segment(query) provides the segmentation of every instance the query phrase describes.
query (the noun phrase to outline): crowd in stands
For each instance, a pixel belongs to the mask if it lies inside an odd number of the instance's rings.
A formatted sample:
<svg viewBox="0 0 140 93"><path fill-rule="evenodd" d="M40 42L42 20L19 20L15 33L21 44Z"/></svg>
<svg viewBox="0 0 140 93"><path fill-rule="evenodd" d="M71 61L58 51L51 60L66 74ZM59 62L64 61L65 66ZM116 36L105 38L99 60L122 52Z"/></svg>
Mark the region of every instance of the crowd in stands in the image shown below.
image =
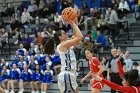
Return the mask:
<svg viewBox="0 0 140 93"><path fill-rule="evenodd" d="M7 93L11 90L10 93L14 93L14 84L18 82L20 87L19 93L23 93L24 89L23 82L30 82L32 93L39 93L39 84L41 84L41 93L46 93L47 87L49 84L53 83L53 75L57 75L59 73L60 65L60 60L59 56L55 50L53 54L46 54L44 51L44 46L47 41L52 38L57 31L62 30L66 31L71 36L72 32L71 28L62 21L60 13L56 9L55 3L61 4L61 10L67 7L73 7L78 8L71 0L29 0L28 4L24 5L24 4L21 0L16 7L11 5L11 3L3 4L3 8L0 14L0 44L1 52L6 52L5 48L8 43L8 38L13 38L18 39L14 43L15 45L19 45L19 49L15 51L15 59L13 62L7 63L5 59L1 59L0 68L1 75L0 77L0 81ZM83 1L83 6L81 9L77 10L79 14L78 19L78 25L81 31L86 31L86 36L85 34L84 40L75 46L75 50L77 59L84 58L84 50L88 47L93 48L96 54L103 53L104 50L109 47L110 48L114 47L115 39L119 34L117 27L118 22L123 22L126 18L125 16L135 10L134 5L138 6L138 2L135 0L131 0L128 5L128 2L124 0L112 0L112 6L106 6L102 8L89 8ZM104 67L107 71L104 71L104 76L109 79L110 78L116 78L113 82L118 83L119 77L117 77L118 72L114 69L116 65L110 63L117 59L118 55L122 53L121 48L116 49L112 49L111 52L112 56L110 60L105 57L102 58L101 62ZM140 67L137 62L133 62L129 57L129 51L126 51L123 57L124 66L124 70L127 71L134 68L140 71ZM6 23L4 22L4 18L10 18L10 29L6 29ZM108 68L109 68L112 75L109 75ZM106 34L110 36L106 39ZM117 82L116 81L117 78Z"/></svg>

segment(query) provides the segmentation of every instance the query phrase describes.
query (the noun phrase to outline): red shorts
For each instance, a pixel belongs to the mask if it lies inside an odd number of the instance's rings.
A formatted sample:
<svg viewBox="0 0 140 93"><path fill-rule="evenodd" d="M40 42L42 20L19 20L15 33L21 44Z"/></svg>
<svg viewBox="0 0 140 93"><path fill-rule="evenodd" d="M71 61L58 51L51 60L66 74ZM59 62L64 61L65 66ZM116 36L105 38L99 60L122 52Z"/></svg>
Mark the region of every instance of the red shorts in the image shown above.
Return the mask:
<svg viewBox="0 0 140 93"><path fill-rule="evenodd" d="M92 88L96 88L97 89L102 90L104 86L104 84L105 83L94 80L92 84Z"/></svg>

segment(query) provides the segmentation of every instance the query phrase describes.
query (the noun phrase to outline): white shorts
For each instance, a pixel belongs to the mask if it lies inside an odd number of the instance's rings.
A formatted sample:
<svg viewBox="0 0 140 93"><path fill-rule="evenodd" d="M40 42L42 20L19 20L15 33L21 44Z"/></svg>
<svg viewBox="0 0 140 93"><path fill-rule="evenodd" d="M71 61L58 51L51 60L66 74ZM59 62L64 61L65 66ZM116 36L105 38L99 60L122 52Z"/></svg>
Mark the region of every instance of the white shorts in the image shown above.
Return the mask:
<svg viewBox="0 0 140 93"><path fill-rule="evenodd" d="M72 93L76 93L76 89L78 86L77 82L76 81L76 75L74 71L74 73L67 71L62 71L58 76L58 86L61 92L62 93L67 93L69 89L70 91L71 89Z"/></svg>

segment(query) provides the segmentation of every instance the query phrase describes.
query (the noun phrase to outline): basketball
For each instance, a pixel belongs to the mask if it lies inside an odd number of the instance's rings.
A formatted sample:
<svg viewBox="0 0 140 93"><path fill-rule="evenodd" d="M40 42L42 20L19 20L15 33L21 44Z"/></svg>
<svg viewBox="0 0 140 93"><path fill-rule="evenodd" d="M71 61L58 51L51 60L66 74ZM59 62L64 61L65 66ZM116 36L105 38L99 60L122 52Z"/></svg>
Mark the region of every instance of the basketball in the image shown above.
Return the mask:
<svg viewBox="0 0 140 93"><path fill-rule="evenodd" d="M62 12L62 18L64 21L68 21L65 19L68 18L70 20L75 20L76 16L77 18L78 13L76 9L69 7L67 8L65 8Z"/></svg>

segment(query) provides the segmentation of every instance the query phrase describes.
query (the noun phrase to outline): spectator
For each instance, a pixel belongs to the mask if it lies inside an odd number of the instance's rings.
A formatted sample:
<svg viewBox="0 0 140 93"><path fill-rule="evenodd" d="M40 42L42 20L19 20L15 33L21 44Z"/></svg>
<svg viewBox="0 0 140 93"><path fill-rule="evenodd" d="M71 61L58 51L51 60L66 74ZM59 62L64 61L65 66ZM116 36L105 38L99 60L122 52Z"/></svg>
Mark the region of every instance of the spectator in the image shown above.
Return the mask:
<svg viewBox="0 0 140 93"><path fill-rule="evenodd" d="M101 33L105 32L104 31L107 27L106 23L107 25L107 21L105 19L105 15L103 14L101 14L99 19L98 22L97 26L100 31L101 29Z"/></svg>
<svg viewBox="0 0 140 93"><path fill-rule="evenodd" d="M4 49L5 46L8 42L8 34L3 27L2 29L1 27L0 32L0 42L2 45L1 44L2 52L6 51Z"/></svg>
<svg viewBox="0 0 140 93"><path fill-rule="evenodd" d="M20 61L20 56L19 51L16 51L15 57L15 61L18 62Z"/></svg>
<svg viewBox="0 0 140 93"><path fill-rule="evenodd" d="M44 40L43 42L44 38L41 36L41 32L37 32L37 36L36 40L38 45L40 46L43 45L43 44Z"/></svg>
<svg viewBox="0 0 140 93"><path fill-rule="evenodd" d="M94 25L90 28L92 28L91 31L91 39L93 43L97 38L97 29L95 25Z"/></svg>
<svg viewBox="0 0 140 93"><path fill-rule="evenodd" d="M35 49L34 43L30 43L29 53L30 57L31 55L35 55L36 54Z"/></svg>
<svg viewBox="0 0 140 93"><path fill-rule="evenodd" d="M53 76L53 71L51 70L49 64L48 66L47 64L46 69L47 70L43 71L42 70L43 78L41 86L41 93L46 93L47 90L49 86L52 82Z"/></svg>
<svg viewBox="0 0 140 93"><path fill-rule="evenodd" d="M34 73L29 69L28 68L27 64L24 64L23 66L23 70L19 76L19 92L17 93L23 93L24 91L24 84L28 84L29 81L30 83L30 76Z"/></svg>
<svg viewBox="0 0 140 93"><path fill-rule="evenodd" d="M108 38L111 38L114 44L115 37L118 35L117 28L117 22L122 22L119 18L118 20L118 16L116 12L116 11L110 8L108 8L108 12L107 16L109 20L108 21L108 25L109 33L111 33L111 36Z"/></svg>
<svg viewBox="0 0 140 93"><path fill-rule="evenodd" d="M8 3L7 6L6 11L5 9L6 16L11 17L12 17L15 12L15 10L13 6L12 7L10 3Z"/></svg>
<svg viewBox="0 0 140 93"><path fill-rule="evenodd" d="M1 83L4 88L5 92L7 93L8 92L7 87L8 82L10 78L10 70L5 66L3 66L1 73L1 78L2 76L3 80Z"/></svg>
<svg viewBox="0 0 140 93"><path fill-rule="evenodd" d="M30 5L29 5L27 10L33 18L34 15L35 7L35 6L34 2L35 4L34 0L31 0L30 3Z"/></svg>
<svg viewBox="0 0 140 93"><path fill-rule="evenodd" d="M54 32L53 27L49 27L48 31L47 32L48 36L50 37L54 37L55 31Z"/></svg>
<svg viewBox="0 0 140 93"><path fill-rule="evenodd" d="M111 7L111 8L115 10L118 9L119 6L117 2L115 1L117 0L112 0Z"/></svg>
<svg viewBox="0 0 140 93"><path fill-rule="evenodd" d="M16 83L18 83L18 79L20 74L21 73L19 67L18 69L16 64L14 64L13 63L12 68L10 72L10 78L11 78L8 82L7 88L8 86L7 90L8 88L8 93L9 93L10 89L11 86L11 90L12 89L10 93L15 93L14 88Z"/></svg>
<svg viewBox="0 0 140 93"><path fill-rule="evenodd" d="M122 85L120 76L119 75L118 67L117 66L118 58L116 49L114 48L115 49L111 49L111 52L112 56L109 61L109 63L107 75L107 79L111 80L110 81L120 85ZM111 89L111 93L116 93L116 90ZM121 93L120 91L119 93ZM123 63L122 62L122 64L123 64Z"/></svg>
<svg viewBox="0 0 140 93"><path fill-rule="evenodd" d="M22 41L22 45L23 44L25 49L28 51L29 51L30 45L31 42L32 44L33 40L30 36L29 38L29 34L27 32L26 34L25 32L24 37Z"/></svg>
<svg viewBox="0 0 140 93"><path fill-rule="evenodd" d="M133 66L133 62L129 57L130 53L129 55L129 51L126 51L124 57L124 61L126 65L126 67L124 71L126 72L132 70Z"/></svg>
<svg viewBox="0 0 140 93"><path fill-rule="evenodd" d="M120 4L119 2L119 7L117 8L121 11L119 12L122 13L125 15L130 12L130 9L128 4L127 1L123 0L121 0Z"/></svg>
<svg viewBox="0 0 140 93"><path fill-rule="evenodd" d="M137 69L139 72L139 76L140 74L140 67L138 63L137 62L133 62L133 69Z"/></svg>
<svg viewBox="0 0 140 93"><path fill-rule="evenodd" d="M26 8L24 8L24 12L22 13L21 20L23 25L26 25L30 23L30 21L31 17L29 12L28 12Z"/></svg>
<svg viewBox="0 0 140 93"><path fill-rule="evenodd" d="M61 14L60 16L58 12L56 12L54 17L54 21L55 23L59 23L61 20Z"/></svg>
<svg viewBox="0 0 140 93"><path fill-rule="evenodd" d="M75 49L76 59L79 60L81 56L80 53L83 47L83 42L82 41L78 43L75 47Z"/></svg>
<svg viewBox="0 0 140 93"><path fill-rule="evenodd" d="M29 69L33 72L35 71L35 67L38 63L39 64L37 60L34 59L36 58L32 55L30 58L29 65L28 64Z"/></svg>
<svg viewBox="0 0 140 93"><path fill-rule="evenodd" d="M6 60L2 58L1 61L0 67L1 65L2 69L4 65L5 66L8 68L9 68L9 64L10 63L6 62Z"/></svg>
<svg viewBox="0 0 140 93"><path fill-rule="evenodd" d="M27 66L27 62L25 60L24 62L24 57L22 56L20 56L20 60L17 65L21 72L23 69L23 65L26 64Z"/></svg>
<svg viewBox="0 0 140 93"><path fill-rule="evenodd" d="M97 47L94 47L98 50L99 48L99 53L103 53L103 49L106 48L106 40L104 36L104 35L101 34L100 31L97 31L97 36L98 36L94 43L94 45Z"/></svg>
<svg viewBox="0 0 140 93"><path fill-rule="evenodd" d="M18 52L19 50L19 55L24 56L24 52L26 52L26 49L25 49L23 44L21 43L19 46Z"/></svg>
<svg viewBox="0 0 140 93"><path fill-rule="evenodd" d="M66 27L61 20L60 22L59 20L57 31L62 30L66 31Z"/></svg>
<svg viewBox="0 0 140 93"><path fill-rule="evenodd" d="M108 61L106 57L102 57L102 59L101 63L104 69L103 75L105 79L106 78L107 78L108 66L109 65Z"/></svg>

